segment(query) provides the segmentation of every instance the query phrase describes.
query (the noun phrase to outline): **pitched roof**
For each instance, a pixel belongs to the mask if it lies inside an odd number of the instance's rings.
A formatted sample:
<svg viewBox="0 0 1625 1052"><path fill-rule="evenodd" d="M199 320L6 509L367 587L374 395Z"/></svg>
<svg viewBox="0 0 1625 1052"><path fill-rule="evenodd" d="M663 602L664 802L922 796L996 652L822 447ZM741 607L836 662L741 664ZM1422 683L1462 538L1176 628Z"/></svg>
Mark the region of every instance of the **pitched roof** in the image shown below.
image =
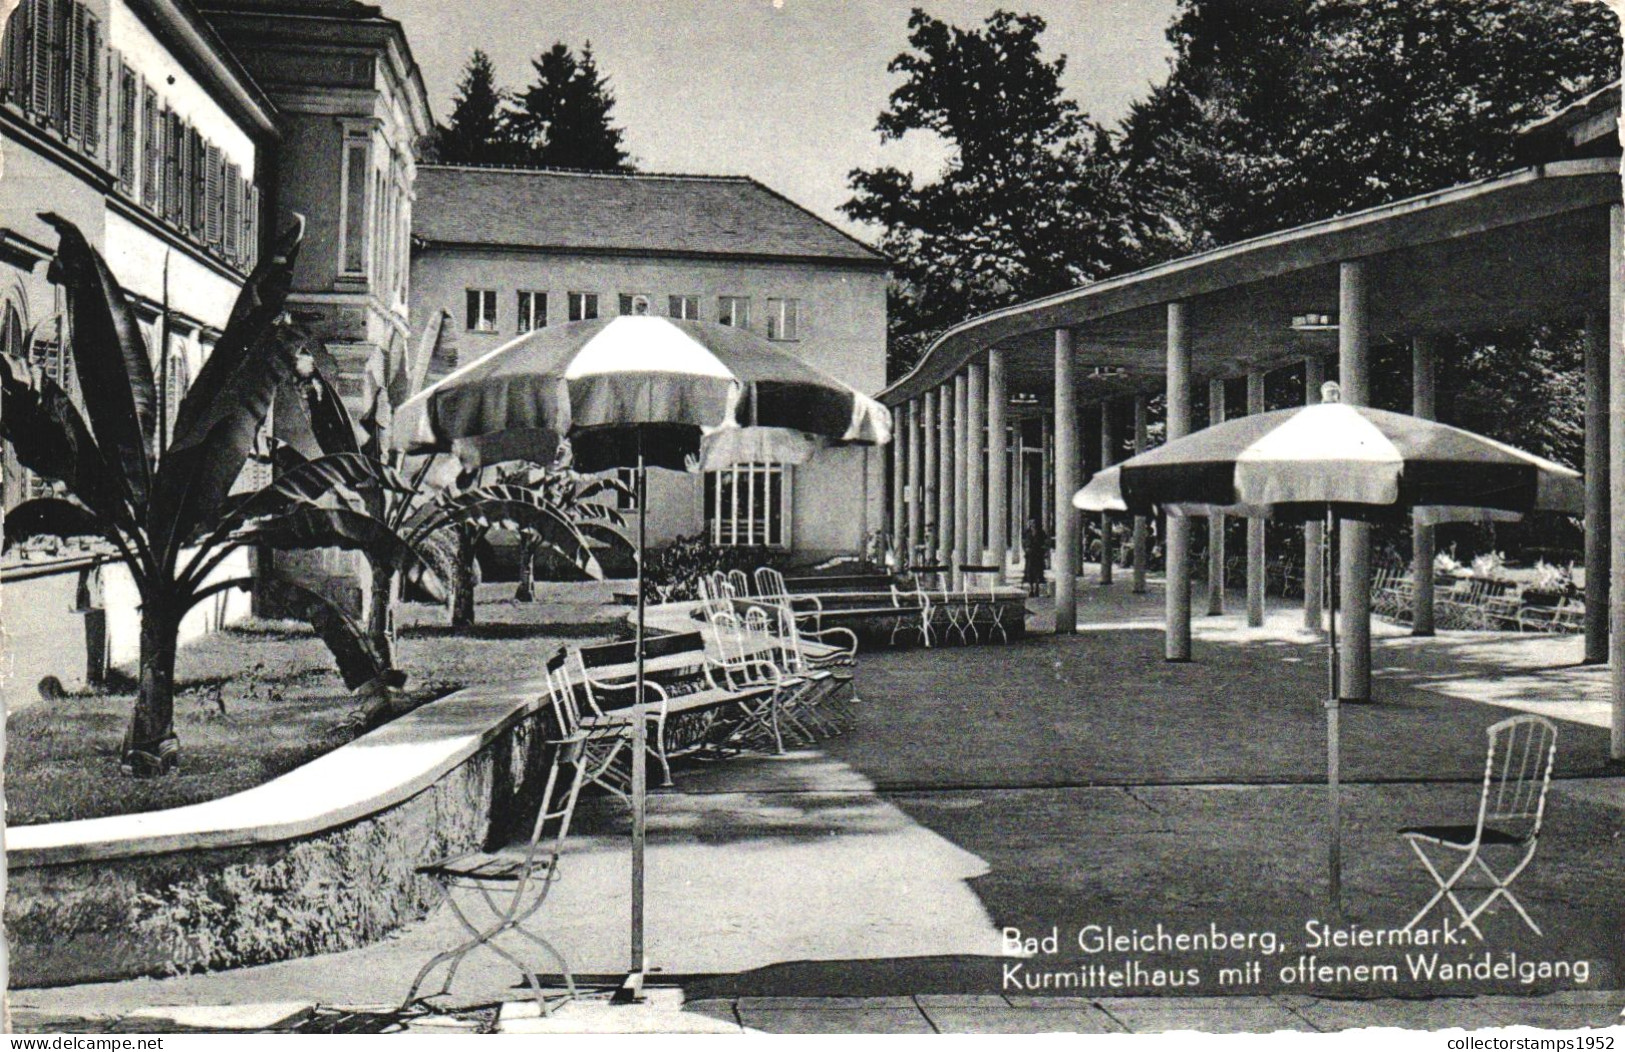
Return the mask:
<svg viewBox="0 0 1625 1052"><path fill-rule="evenodd" d="M844 263L883 265L885 261L877 252L749 177L577 172L512 168L423 165L418 167L413 210L413 235L430 242L598 252L823 259Z"/></svg>

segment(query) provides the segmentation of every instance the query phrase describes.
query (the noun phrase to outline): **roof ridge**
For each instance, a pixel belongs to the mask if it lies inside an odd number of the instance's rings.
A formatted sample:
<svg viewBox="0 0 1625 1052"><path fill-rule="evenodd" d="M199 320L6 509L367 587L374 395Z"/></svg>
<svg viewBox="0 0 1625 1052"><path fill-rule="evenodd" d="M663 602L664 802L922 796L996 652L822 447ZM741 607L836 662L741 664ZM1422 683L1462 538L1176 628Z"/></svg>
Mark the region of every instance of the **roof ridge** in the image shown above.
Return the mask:
<svg viewBox="0 0 1625 1052"><path fill-rule="evenodd" d="M584 169L493 163L457 163L427 162L416 165L418 170L486 171L530 175L564 175L584 178L627 179L656 179L725 182L759 183L750 176L734 174L687 173Z"/></svg>

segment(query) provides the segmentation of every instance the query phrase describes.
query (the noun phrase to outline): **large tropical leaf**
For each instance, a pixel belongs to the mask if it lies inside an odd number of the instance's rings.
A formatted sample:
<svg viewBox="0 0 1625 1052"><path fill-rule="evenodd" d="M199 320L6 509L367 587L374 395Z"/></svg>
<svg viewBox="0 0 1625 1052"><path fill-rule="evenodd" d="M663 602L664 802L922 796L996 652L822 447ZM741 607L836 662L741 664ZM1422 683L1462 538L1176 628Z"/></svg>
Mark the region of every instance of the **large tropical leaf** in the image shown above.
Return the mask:
<svg viewBox="0 0 1625 1052"><path fill-rule="evenodd" d="M498 527L527 532L535 537L540 546L549 548L589 577L602 578L602 573L587 537L544 498L528 488L498 484L447 496L441 503L441 511L456 524L470 523L483 528Z"/></svg>
<svg viewBox="0 0 1625 1052"><path fill-rule="evenodd" d="M578 524L590 522L601 524L624 530L627 526L626 517L617 509L608 505L589 502L576 505L569 509L569 517Z"/></svg>
<svg viewBox="0 0 1625 1052"><path fill-rule="evenodd" d="M223 387L191 435L177 439L166 454L160 470L148 528L165 559L173 559L182 543L217 519L232 485L236 482L253 449L259 429L268 414L277 385L291 373L291 362L277 341L261 341L265 353L256 360L243 362Z"/></svg>
<svg viewBox="0 0 1625 1052"><path fill-rule="evenodd" d="M307 378L300 378L298 382L313 434L320 449L325 453L360 452L353 420L339 395L319 369Z"/></svg>
<svg viewBox="0 0 1625 1052"><path fill-rule="evenodd" d="M281 597L298 616L307 621L332 654L346 688L352 691L392 671L382 655L359 624L334 602L312 590L279 574L270 581L284 593ZM391 685L398 686L405 679L397 673Z"/></svg>
<svg viewBox="0 0 1625 1052"><path fill-rule="evenodd" d="M111 524L127 530L133 523L116 470L110 467L76 406L65 391L49 377L41 377L37 389L15 374L13 362L0 356L0 437L10 442L21 465L45 477L64 483L76 498Z"/></svg>
<svg viewBox="0 0 1625 1052"><path fill-rule="evenodd" d="M389 564L399 569L409 569L421 565L421 557L401 536L374 517L350 509L317 507L305 505L253 524L243 535L253 543L281 550L306 550L330 547L364 552L370 559Z"/></svg>
<svg viewBox="0 0 1625 1052"><path fill-rule="evenodd" d="M292 280L294 265L304 234L305 220L296 213L293 224L277 238L270 252L261 260L242 287L224 330L178 408L174 433L174 442L197 444L212 425L219 397L237 374L241 365L255 357L254 350L283 309Z"/></svg>
<svg viewBox="0 0 1625 1052"><path fill-rule="evenodd" d="M137 509L145 507L150 493L154 436L156 432L156 389L148 350L132 307L102 258L73 223L51 212L39 216L59 234L58 250L51 267L51 279L67 288L71 314L71 347L92 432L108 461L121 468L120 481Z"/></svg>
<svg viewBox="0 0 1625 1052"><path fill-rule="evenodd" d="M351 491L350 501L356 501L353 493L376 487L403 489L405 484L384 466L360 454L338 454L307 461L295 453L281 461L286 465L273 482L253 492L230 495L220 509L218 530L228 530L247 520L281 514L303 504L312 504L336 492Z"/></svg>
<svg viewBox="0 0 1625 1052"><path fill-rule="evenodd" d="M607 493L630 499L635 498L634 490L618 479L611 477L589 477L574 493L574 499L578 502L585 502Z"/></svg>
<svg viewBox="0 0 1625 1052"><path fill-rule="evenodd" d="M83 506L60 498L47 497L25 501L10 510L3 518L3 539L0 543L0 550L8 550L15 545L37 536L71 537L103 534L103 519Z"/></svg>

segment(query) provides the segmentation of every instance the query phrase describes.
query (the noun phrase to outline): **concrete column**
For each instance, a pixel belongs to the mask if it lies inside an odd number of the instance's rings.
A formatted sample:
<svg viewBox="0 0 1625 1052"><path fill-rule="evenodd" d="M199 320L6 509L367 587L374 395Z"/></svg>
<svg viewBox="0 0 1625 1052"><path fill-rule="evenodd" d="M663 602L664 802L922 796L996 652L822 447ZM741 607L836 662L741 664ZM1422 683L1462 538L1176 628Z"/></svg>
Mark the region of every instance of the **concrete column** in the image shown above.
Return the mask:
<svg viewBox="0 0 1625 1052"><path fill-rule="evenodd" d="M1217 616L1224 614L1224 595L1226 584L1226 546L1225 542L1226 516L1219 512L1210 512L1208 516L1208 556L1207 615ZM1223 422L1226 417L1226 385L1223 379L1216 378L1209 381L1209 400L1208 425L1212 426Z"/></svg>
<svg viewBox="0 0 1625 1052"><path fill-rule="evenodd" d="M1251 516L1247 521L1247 564L1246 568L1247 606L1247 625L1260 628L1264 623L1266 574L1266 546L1265 519ZM1247 375L1247 415L1255 415L1265 411L1265 373L1255 370Z"/></svg>
<svg viewBox="0 0 1625 1052"><path fill-rule="evenodd" d="M906 547L906 560L912 564L923 541L922 534L924 519L924 497L923 442L921 432L921 398L914 398L908 403L906 456L908 471L908 489L909 493Z"/></svg>
<svg viewBox="0 0 1625 1052"><path fill-rule="evenodd" d="M1079 515L1072 505L1072 498L1078 488L1079 461L1075 375L1072 332L1066 329L1057 329L1055 335L1054 388L1054 484L1053 497L1054 519L1055 633L1072 635L1076 630L1076 588Z"/></svg>
<svg viewBox="0 0 1625 1052"><path fill-rule="evenodd" d="M938 464L940 447L938 409L938 398L935 391L927 391L922 396L922 430L920 439L923 450L923 474L922 529L920 543L925 550L922 554L922 562L926 564L936 562L940 556L940 540L939 475Z"/></svg>
<svg viewBox="0 0 1625 1052"><path fill-rule="evenodd" d="M955 376L953 383L953 430L954 466L953 482L954 490L953 565L957 568L954 577L956 584L959 580L958 566L968 562L969 542L968 459L968 383L966 373L962 371Z"/></svg>
<svg viewBox="0 0 1625 1052"><path fill-rule="evenodd" d="M1413 587L1412 636L1428 637L1435 635L1435 608L1434 583L1435 527L1422 524L1417 513L1413 512L1413 562L1412 571ZM1436 420L1436 374L1437 340L1428 336L1417 336L1412 341L1413 388L1412 415L1425 420Z"/></svg>
<svg viewBox="0 0 1625 1052"><path fill-rule="evenodd" d="M936 395L937 402L938 488L938 563L944 565L951 563L953 538L953 491L952 386L951 380L938 387Z"/></svg>
<svg viewBox="0 0 1625 1052"><path fill-rule="evenodd" d="M906 406L894 407L895 420L903 421L903 425L894 427L893 440L890 445L891 474L890 483L892 502L889 547L898 553L899 565L905 556L907 512L906 491L908 476L906 430Z"/></svg>
<svg viewBox="0 0 1625 1052"><path fill-rule="evenodd" d="M1104 587L1112 584L1115 555L1111 528L1112 522L1110 512L1102 512L1100 521L1102 544L1099 578L1099 584ZM1110 400L1103 400L1100 407L1100 440L1101 448L1100 463L1103 471L1114 463L1112 415L1112 406Z"/></svg>
<svg viewBox="0 0 1625 1052"><path fill-rule="evenodd" d="M1304 541L1304 619L1306 628L1316 632L1323 631L1323 588L1324 566L1322 549L1324 542L1324 525L1319 521L1306 523L1303 529ZM1324 360L1320 354L1311 354L1304 358L1305 388L1305 405L1314 405L1320 403L1320 389L1325 379Z"/></svg>
<svg viewBox="0 0 1625 1052"><path fill-rule="evenodd" d="M1039 512L1041 520L1053 527L1054 517L1054 496L1056 488L1054 482L1054 417L1053 413L1040 419L1041 432L1040 479L1041 506Z"/></svg>
<svg viewBox="0 0 1625 1052"><path fill-rule="evenodd" d="M1610 209L1609 372L1609 422L1610 444L1609 469L1611 504L1609 530L1610 621L1608 651L1610 668L1611 725L1611 758L1625 760L1625 207L1615 204Z"/></svg>
<svg viewBox="0 0 1625 1052"><path fill-rule="evenodd" d="M1170 516L1166 519L1165 656L1168 661L1189 661L1191 657L1191 586L1189 568L1190 519ZM1191 429L1190 384L1191 353L1187 328L1187 309L1184 303L1175 302L1167 305L1166 430L1169 441L1187 435Z"/></svg>
<svg viewBox="0 0 1625 1052"><path fill-rule="evenodd" d="M1148 558L1148 524L1145 516L1135 516L1133 520L1132 551L1132 590L1134 594L1146 594L1146 574ZM1133 396L1133 451L1135 455L1145 452L1147 445L1147 402L1145 394L1137 394Z"/></svg>
<svg viewBox="0 0 1625 1052"><path fill-rule="evenodd" d="M1586 572L1584 664L1601 664L1608 660L1610 577L1609 541L1611 513L1608 489L1610 464L1608 430L1610 387L1606 320L1598 313L1589 313L1586 318L1585 375L1586 412L1585 419L1585 535L1584 564Z"/></svg>
<svg viewBox="0 0 1625 1052"><path fill-rule="evenodd" d="M988 351L987 380L988 489L990 495L988 544L992 557L991 561L1003 571L1009 561L1010 513L1010 437L1006 413L1008 400L1005 351L995 348Z"/></svg>
<svg viewBox="0 0 1625 1052"><path fill-rule="evenodd" d="M1339 698L1350 701L1370 701L1371 636L1370 631L1371 542L1369 524L1351 520L1340 523L1340 579L1342 620L1339 625L1341 654ZM1370 360L1367 271L1365 261L1351 261L1340 265L1340 304L1339 355L1341 396L1344 403L1359 406L1370 404Z"/></svg>
<svg viewBox="0 0 1625 1052"><path fill-rule="evenodd" d="M988 464L986 451L994 445L986 440L986 367L979 363L970 365L967 371L967 426L966 441L967 463L967 563L985 565Z"/></svg>

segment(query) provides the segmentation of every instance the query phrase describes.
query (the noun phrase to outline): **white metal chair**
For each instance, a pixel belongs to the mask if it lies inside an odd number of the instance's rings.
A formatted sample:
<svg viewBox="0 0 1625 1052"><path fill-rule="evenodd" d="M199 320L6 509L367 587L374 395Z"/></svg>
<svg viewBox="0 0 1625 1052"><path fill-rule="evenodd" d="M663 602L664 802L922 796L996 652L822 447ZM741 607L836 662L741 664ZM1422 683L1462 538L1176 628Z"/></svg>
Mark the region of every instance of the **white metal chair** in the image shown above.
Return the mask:
<svg viewBox="0 0 1625 1052"><path fill-rule="evenodd" d="M798 618L811 618L815 628L821 628L822 602L816 595L793 595L789 593L782 572L770 567L758 567L755 571L756 597L781 602L789 606Z"/></svg>
<svg viewBox="0 0 1625 1052"><path fill-rule="evenodd" d="M747 598L751 596L752 592L750 576L740 569L733 569L728 571L726 575L728 583L732 586L735 597L742 598Z"/></svg>
<svg viewBox="0 0 1625 1052"><path fill-rule="evenodd" d="M558 966L566 987L566 1000L576 998L577 990L567 961L551 943L527 925L544 904L553 883L558 879L560 858L586 770L583 732L575 730L550 743L553 757L527 845L523 852L471 852L418 867L418 872L438 882L447 893L446 900L468 937L463 942L434 956L419 970L401 1006L404 1011L416 1003L421 985L437 966L446 966L445 979L435 997L448 994L461 962L475 949L487 947L521 972L544 1016L558 1006L549 1000L527 953L516 953L496 941L505 934L515 933L541 949ZM491 919L478 923L455 891L475 891Z"/></svg>
<svg viewBox="0 0 1625 1052"><path fill-rule="evenodd" d="M616 679L595 678L587 669L581 650L577 648L570 651L567 663L567 689L586 703L580 710L580 725L586 729L623 735L627 746L631 746L636 688L635 676ZM670 695L661 685L645 679L645 710L647 750L661 767L665 788L674 785L667 750L666 726ZM620 694L627 698L624 705L605 707L602 696L606 694Z"/></svg>
<svg viewBox="0 0 1625 1052"><path fill-rule="evenodd" d="M1001 568L995 565L980 566L966 565L961 567L962 589L966 606L966 628L980 643L984 627L990 641L996 631L1004 642L1009 643L1008 632L1004 622L1004 608L999 598L998 589L1003 576Z"/></svg>
<svg viewBox="0 0 1625 1052"><path fill-rule="evenodd" d="M1557 727L1546 717L1525 714L1502 720L1487 729L1488 743L1483 788L1475 824L1411 827L1399 831L1437 884L1437 890L1405 927L1413 928L1442 900L1448 900L1469 930L1482 939L1476 920L1497 899L1504 898L1538 936L1542 932L1509 888L1532 860L1537 849L1546 798L1555 761ZM1457 895L1459 881L1475 866L1491 880L1491 893L1470 912ZM1485 848L1509 848L1517 862L1501 876L1482 857ZM1431 859L1424 845L1462 856L1447 875Z"/></svg>

